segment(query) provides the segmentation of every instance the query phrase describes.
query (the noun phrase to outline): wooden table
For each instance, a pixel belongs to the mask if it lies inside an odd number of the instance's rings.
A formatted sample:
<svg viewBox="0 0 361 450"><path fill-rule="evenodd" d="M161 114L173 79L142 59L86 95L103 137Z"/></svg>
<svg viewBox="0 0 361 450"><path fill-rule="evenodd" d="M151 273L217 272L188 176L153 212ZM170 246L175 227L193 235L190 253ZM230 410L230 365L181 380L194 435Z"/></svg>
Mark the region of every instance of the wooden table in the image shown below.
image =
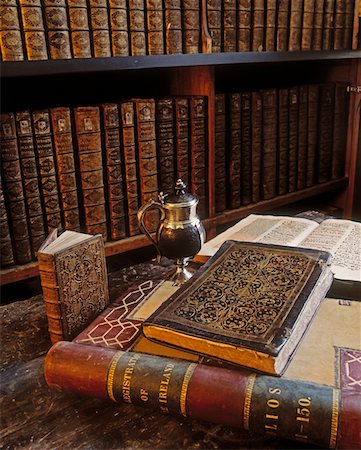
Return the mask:
<svg viewBox="0 0 361 450"><path fill-rule="evenodd" d="M42 300L42 295L0 307L1 327L1 424L0 446L4 449L82 449L86 450L129 449L294 449L314 448L300 443L259 436L251 436L236 429L163 414L131 405L107 403L96 399L87 398L49 390L46 384L43 373L44 357L51 345L48 334L45 310ZM122 269L110 275L110 291L113 299L131 285L167 273L171 267L169 262L163 262L162 267L152 262L148 262Z"/></svg>

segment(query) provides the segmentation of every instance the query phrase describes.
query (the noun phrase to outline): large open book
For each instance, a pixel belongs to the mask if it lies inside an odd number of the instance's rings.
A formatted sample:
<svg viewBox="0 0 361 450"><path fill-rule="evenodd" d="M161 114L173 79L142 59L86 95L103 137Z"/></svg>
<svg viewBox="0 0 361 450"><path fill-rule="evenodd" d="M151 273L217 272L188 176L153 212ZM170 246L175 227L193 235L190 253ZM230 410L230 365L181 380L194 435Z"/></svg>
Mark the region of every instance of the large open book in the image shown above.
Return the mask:
<svg viewBox="0 0 361 450"><path fill-rule="evenodd" d="M255 215L251 214L213 239L204 244L199 255L213 256L225 240L234 240L293 246L329 251L333 257L331 268L335 278L346 280L361 281L361 223L349 220L335 219L326 219L319 224L316 221L297 217L265 215Z"/></svg>

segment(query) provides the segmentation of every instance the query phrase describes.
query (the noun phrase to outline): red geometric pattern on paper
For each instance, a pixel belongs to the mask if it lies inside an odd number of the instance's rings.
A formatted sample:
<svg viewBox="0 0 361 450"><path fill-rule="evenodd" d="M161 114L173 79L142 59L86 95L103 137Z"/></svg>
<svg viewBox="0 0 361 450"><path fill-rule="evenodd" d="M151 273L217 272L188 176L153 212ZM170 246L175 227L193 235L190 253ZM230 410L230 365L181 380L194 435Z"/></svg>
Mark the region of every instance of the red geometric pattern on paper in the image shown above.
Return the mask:
<svg viewBox="0 0 361 450"><path fill-rule="evenodd" d="M361 392L361 351L352 349L339 348L340 377L340 389L350 389L357 390Z"/></svg>

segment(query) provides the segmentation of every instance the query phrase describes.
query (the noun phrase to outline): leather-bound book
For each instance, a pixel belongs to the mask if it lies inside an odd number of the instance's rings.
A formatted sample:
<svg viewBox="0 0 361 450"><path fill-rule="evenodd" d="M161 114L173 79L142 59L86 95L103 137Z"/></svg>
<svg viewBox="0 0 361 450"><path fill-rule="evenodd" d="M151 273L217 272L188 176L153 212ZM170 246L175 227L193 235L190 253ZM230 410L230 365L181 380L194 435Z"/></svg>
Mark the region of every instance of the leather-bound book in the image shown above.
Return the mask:
<svg viewBox="0 0 361 450"><path fill-rule="evenodd" d="M297 160L297 190L305 189L306 185L306 179L307 157L307 126L308 104L308 91L307 86L303 85L299 87L299 103L298 126L298 137Z"/></svg>
<svg viewBox="0 0 361 450"><path fill-rule="evenodd" d="M241 52L250 50L251 42L251 0L237 0L237 51Z"/></svg>
<svg viewBox="0 0 361 450"><path fill-rule="evenodd" d="M148 55L155 55L164 54L164 28L163 30L164 18L163 4L162 0L146 0L146 24L148 51Z"/></svg>
<svg viewBox="0 0 361 450"><path fill-rule="evenodd" d="M2 185L2 180L0 176L0 264L1 268L5 268L9 266L14 265L14 255L12 247L11 234L10 234L8 213L6 207L4 195Z"/></svg>
<svg viewBox="0 0 361 450"><path fill-rule="evenodd" d="M29 111L15 112L15 117L18 140L18 145L22 178L23 183L29 230L32 252L34 258L36 252L44 240L46 235L43 211L39 183L38 167L35 155L34 138L32 128L31 116Z"/></svg>
<svg viewBox="0 0 361 450"><path fill-rule="evenodd" d="M175 135L176 167L176 179L181 178L184 183L188 186L190 182L190 157L190 122L189 101L188 97L176 97L174 101L175 117L175 127L176 131Z"/></svg>
<svg viewBox="0 0 361 450"><path fill-rule="evenodd" d="M108 0L109 16L109 20L111 36L111 44L112 56L126 56L130 54L129 47L128 13L127 4L126 0Z"/></svg>
<svg viewBox="0 0 361 450"><path fill-rule="evenodd" d="M16 263L21 264L30 262L32 258L31 245L29 235L26 210L20 163L16 131L15 118L13 113L1 113L1 120L0 141L1 145L1 167L3 179L3 189L8 210L9 226L13 243L13 250Z"/></svg>
<svg viewBox="0 0 361 450"><path fill-rule="evenodd" d="M289 139L288 166L288 192L295 192L297 185L297 158L298 136L298 118L299 96L298 87L291 87L289 90Z"/></svg>
<svg viewBox="0 0 361 450"><path fill-rule="evenodd" d="M90 234L102 234L105 241L107 240L107 228L105 206L102 155L100 124L100 115L99 108L95 106L89 106L87 107L78 107L74 108L76 140L81 182L81 196L85 226L85 231Z"/></svg>
<svg viewBox="0 0 361 450"><path fill-rule="evenodd" d="M262 118L263 114L262 95L259 91L254 91L252 94L251 119L252 123L252 133L251 142L252 148L251 152L252 164L252 202L255 203L260 201L261 197L260 189L261 177L261 166L262 144L262 132L263 122Z"/></svg>
<svg viewBox="0 0 361 450"><path fill-rule="evenodd" d="M85 328L109 303L108 283L103 239L101 235L91 235L67 230L56 239L56 234L50 234L37 253L40 277L47 317L50 337L53 344L62 340L71 340Z"/></svg>
<svg viewBox="0 0 361 450"><path fill-rule="evenodd" d="M261 187L261 198L267 200L276 196L277 192L277 129L278 119L277 115L278 93L276 89L262 90L263 113L262 120L262 134L263 138L262 147L263 151L262 156Z"/></svg>
<svg viewBox="0 0 361 450"><path fill-rule="evenodd" d="M227 135L227 168L227 209L236 209L240 207L241 203L241 94L237 93L229 94L228 101L228 120Z"/></svg>
<svg viewBox="0 0 361 450"><path fill-rule="evenodd" d="M345 0L345 5L346 3L345 10L344 30L343 43L343 49L352 49L352 43L353 27L354 15L355 5L355 1L353 0Z"/></svg>
<svg viewBox="0 0 361 450"><path fill-rule="evenodd" d="M175 184L175 165L176 161L175 154L175 130L174 115L173 98L156 99L156 133L158 169L158 182L159 190L165 192L173 192Z"/></svg>
<svg viewBox="0 0 361 450"><path fill-rule="evenodd" d="M320 85L319 104L319 115L318 138L318 154L317 167L318 183L323 183L329 181L331 178L332 162L332 151L333 129L334 107L334 96L335 86L331 83Z"/></svg>
<svg viewBox="0 0 361 450"><path fill-rule="evenodd" d="M212 52L217 53L221 52L222 48L222 0L207 0L207 14L208 28L210 35L212 39Z"/></svg>
<svg viewBox="0 0 361 450"><path fill-rule="evenodd" d="M24 60L24 51L18 13L18 9L16 0L8 0L8 1L0 3L1 28L0 31L0 46L2 58L3 61L17 61Z"/></svg>
<svg viewBox="0 0 361 450"><path fill-rule="evenodd" d="M334 27L335 0L324 0L324 9L323 22L322 45L322 50L329 50L333 49Z"/></svg>
<svg viewBox="0 0 361 450"><path fill-rule="evenodd" d="M32 112L32 117L35 140L35 148L40 179L40 188L45 217L46 228L47 232L54 228L62 228L62 219L57 180L55 156L51 127L49 110L40 110Z"/></svg>
<svg viewBox="0 0 361 450"><path fill-rule="evenodd" d="M146 55L147 51L146 43L145 26L145 9L144 0L128 0L129 27L130 37L130 45L131 55L135 56L138 55Z"/></svg>
<svg viewBox="0 0 361 450"><path fill-rule="evenodd" d="M223 3L223 52L237 52L237 30L235 26L237 22L237 7L236 0L224 0Z"/></svg>
<svg viewBox="0 0 361 450"><path fill-rule="evenodd" d="M288 51L289 32L290 28L289 27L290 0L278 0L277 14L276 37L276 51Z"/></svg>
<svg viewBox="0 0 361 450"><path fill-rule="evenodd" d="M276 33L277 13L276 8L277 10L277 4L276 0L266 0L266 11L265 22L266 26L265 27L265 51L274 51L276 48Z"/></svg>
<svg viewBox="0 0 361 450"><path fill-rule="evenodd" d="M69 24L72 53L73 58L90 58L92 55L89 26L88 11L87 0L67 0L67 10L69 17Z"/></svg>
<svg viewBox="0 0 361 450"><path fill-rule="evenodd" d="M334 106L333 128L332 147L332 158L331 179L339 179L345 175L345 161L346 151L345 153L347 134L347 114L348 100L347 85L344 83L336 83L335 87Z"/></svg>
<svg viewBox="0 0 361 450"><path fill-rule="evenodd" d="M52 59L69 59L72 57L70 45L69 27L65 0L43 0L43 7L45 22L46 33L50 57Z"/></svg>
<svg viewBox="0 0 361 450"><path fill-rule="evenodd" d="M44 22L41 5L41 0L20 0L21 19L27 57L28 60L44 60L48 59L48 54L45 33Z"/></svg>
<svg viewBox="0 0 361 450"><path fill-rule="evenodd" d="M119 108L121 119L121 141L122 155L124 159L125 188L126 196L126 204L128 224L128 235L133 236L140 233L137 221L137 212L139 207L138 198L138 189L137 162L135 134L135 115L134 106L132 101L120 103Z"/></svg>
<svg viewBox="0 0 361 450"><path fill-rule="evenodd" d="M183 53L191 53L189 54L199 53L200 49L201 36L200 15L200 0L182 0L182 13L183 35Z"/></svg>
<svg viewBox="0 0 361 450"><path fill-rule="evenodd" d="M323 23L323 16L324 0L318 0L315 2L314 13L313 27L312 36L312 50L321 50L322 48Z"/></svg>
<svg viewBox="0 0 361 450"><path fill-rule="evenodd" d="M226 94L216 94L215 99L215 187L216 191L215 198L215 209L218 214L226 209Z"/></svg>
<svg viewBox="0 0 361 450"><path fill-rule="evenodd" d="M315 0L304 0L303 9L302 21L301 42L301 50L312 50L313 28L314 20Z"/></svg>
<svg viewBox="0 0 361 450"><path fill-rule="evenodd" d="M78 189L76 175L76 169L74 155L70 109L67 107L50 108L50 113L52 125L54 146L57 164L57 175L60 194L60 200L62 209L63 221L65 229L80 231L79 205L78 196Z"/></svg>
<svg viewBox="0 0 361 450"><path fill-rule="evenodd" d="M265 50L264 38L265 32L265 26L264 22L265 16L265 0L254 0L252 6L252 36L251 51L261 51Z"/></svg>
<svg viewBox="0 0 361 450"><path fill-rule="evenodd" d="M333 49L337 50L344 49L345 22L346 16L346 0L335 0L334 9L334 30Z"/></svg>
<svg viewBox="0 0 361 450"><path fill-rule="evenodd" d="M307 124L307 159L306 182L306 187L310 187L314 185L315 181L315 168L317 147L318 129L318 104L319 86L314 84L308 86L308 101Z"/></svg>
<svg viewBox="0 0 361 450"><path fill-rule="evenodd" d="M251 92L242 92L241 97L241 168L241 202L243 206L251 203L252 181L252 170L251 147L251 137L252 132L251 130L252 126L251 119Z"/></svg>
<svg viewBox="0 0 361 450"><path fill-rule="evenodd" d="M278 117L278 148L277 159L278 181L278 187L277 191L278 195L285 195L288 191L288 163L289 141L289 92L288 88L279 88Z"/></svg>
<svg viewBox="0 0 361 450"><path fill-rule="evenodd" d="M297 51L301 49L301 37L302 29L301 31L302 23L302 16L303 0L291 0L290 7L290 21L289 36L288 51Z"/></svg>
<svg viewBox="0 0 361 450"><path fill-rule="evenodd" d="M181 0L171 0L164 2L164 22L165 44L165 54L178 54L183 52L183 48L182 45L183 41L182 34L182 19Z"/></svg>
<svg viewBox="0 0 361 450"><path fill-rule="evenodd" d="M330 253L324 251L258 243L250 243L229 240L224 243L212 258L186 283L165 301L143 324L143 332L148 339L164 344L191 351L207 356L218 358L235 364L275 375L281 375L291 360L310 323L331 285L333 276L330 266L332 257Z"/></svg>
<svg viewBox="0 0 361 450"><path fill-rule="evenodd" d="M108 13L107 0L89 0L90 25L91 39L94 57L111 57L110 32L109 26Z"/></svg>
<svg viewBox="0 0 361 450"><path fill-rule="evenodd" d="M107 209L109 216L109 224L110 231L109 235L111 240L118 240L126 237L126 226L124 201L123 180L123 174L120 139L119 126L119 113L117 104L110 103L101 105L102 119L102 127L103 146L105 157L106 198Z"/></svg>

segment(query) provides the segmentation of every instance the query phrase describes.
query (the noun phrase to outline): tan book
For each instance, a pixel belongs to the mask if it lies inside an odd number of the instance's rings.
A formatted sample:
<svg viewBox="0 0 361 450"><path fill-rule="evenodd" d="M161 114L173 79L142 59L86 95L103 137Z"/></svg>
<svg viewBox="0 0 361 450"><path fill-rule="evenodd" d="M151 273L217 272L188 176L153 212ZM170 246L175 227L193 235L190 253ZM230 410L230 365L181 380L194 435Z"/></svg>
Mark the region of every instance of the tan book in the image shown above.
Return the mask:
<svg viewBox="0 0 361 450"><path fill-rule="evenodd" d="M239 52L246 51L250 51L251 39L251 0L237 0L237 49Z"/></svg>
<svg viewBox="0 0 361 450"><path fill-rule="evenodd" d="M74 58L88 58L92 57L90 38L87 0L67 0L67 9L69 17L70 36L72 49L72 54Z"/></svg>
<svg viewBox="0 0 361 450"><path fill-rule="evenodd" d="M91 27L90 29L91 33L93 52L93 57L111 57L111 51L109 27L107 0L89 0L90 23Z"/></svg>
<svg viewBox="0 0 361 450"><path fill-rule="evenodd" d="M208 28L212 41L212 52L217 53L221 52L222 48L222 37L221 39L222 31L221 33L222 28L221 23L222 25L222 4L221 0L207 0L207 14Z"/></svg>
<svg viewBox="0 0 361 450"><path fill-rule="evenodd" d="M237 15L236 0L224 0L223 3L223 52L237 52L237 30L235 25L237 22Z"/></svg>
<svg viewBox="0 0 361 450"><path fill-rule="evenodd" d="M265 23L266 24L265 29L265 51L274 51L276 48L276 34L277 12L277 4L276 0L266 0Z"/></svg>
<svg viewBox="0 0 361 450"><path fill-rule="evenodd" d="M317 3L313 0L304 0L302 20L301 41L301 50L312 50L312 41L313 35L312 37L314 21L315 3Z"/></svg>
<svg viewBox="0 0 361 450"><path fill-rule="evenodd" d="M323 21L323 16L324 0L318 0L315 2L314 15L313 23L312 40L312 50L321 50L322 48Z"/></svg>
<svg viewBox="0 0 361 450"><path fill-rule="evenodd" d="M130 43L131 55L135 56L140 55L146 55L147 51L146 37L145 30L146 27L145 8L144 0L128 0L129 25L130 39Z"/></svg>
<svg viewBox="0 0 361 450"><path fill-rule="evenodd" d="M252 36L251 51L264 51L264 39L265 27L264 23L265 11L265 4L264 0L254 0L252 6Z"/></svg>
<svg viewBox="0 0 361 450"><path fill-rule="evenodd" d="M41 0L20 0L20 4L22 27L24 35L25 46L28 60L44 60L48 59L48 55L45 32L44 21L41 4Z"/></svg>
<svg viewBox="0 0 361 450"><path fill-rule="evenodd" d="M182 0L182 13L183 35L183 53L198 53L200 50L201 33L200 18L200 0Z"/></svg>
<svg viewBox="0 0 361 450"><path fill-rule="evenodd" d="M164 54L164 41L163 43L164 33L163 29L164 17L163 4L162 0L146 0L146 30L148 50L147 54L151 55L155 55Z"/></svg>
<svg viewBox="0 0 361 450"><path fill-rule="evenodd" d="M11 61L24 60L24 50L23 46L17 6L16 0L0 1L0 15L1 19L0 34L0 46L2 58L3 61Z"/></svg>
<svg viewBox="0 0 361 450"><path fill-rule="evenodd" d="M127 4L126 0L108 0L109 16L109 20L111 36L111 40L112 56L125 56L129 55L129 40L128 19L128 15Z"/></svg>
<svg viewBox="0 0 361 450"><path fill-rule="evenodd" d="M289 27L289 18L290 4L290 0L279 0L278 4L277 13L276 38L276 51L288 51Z"/></svg>
<svg viewBox="0 0 361 450"><path fill-rule="evenodd" d="M43 0L43 8L47 39L51 59L68 59L72 58L70 44L69 28L66 5L66 0Z"/></svg>
<svg viewBox="0 0 361 450"><path fill-rule="evenodd" d="M58 237L56 233L51 233L38 251L39 272L48 321L50 337L53 344L61 340L71 340L85 328L102 311L108 306L109 302L108 284L103 240L101 235L90 235L67 230Z"/></svg>
<svg viewBox="0 0 361 450"><path fill-rule="evenodd" d="M165 43L165 54L178 54L183 52L182 44L183 40L182 19L181 0L171 0L164 2L164 13Z"/></svg>
<svg viewBox="0 0 361 450"><path fill-rule="evenodd" d="M299 51L301 48L302 19L302 14L303 0L291 0L290 7L290 17L289 34L288 51Z"/></svg>

